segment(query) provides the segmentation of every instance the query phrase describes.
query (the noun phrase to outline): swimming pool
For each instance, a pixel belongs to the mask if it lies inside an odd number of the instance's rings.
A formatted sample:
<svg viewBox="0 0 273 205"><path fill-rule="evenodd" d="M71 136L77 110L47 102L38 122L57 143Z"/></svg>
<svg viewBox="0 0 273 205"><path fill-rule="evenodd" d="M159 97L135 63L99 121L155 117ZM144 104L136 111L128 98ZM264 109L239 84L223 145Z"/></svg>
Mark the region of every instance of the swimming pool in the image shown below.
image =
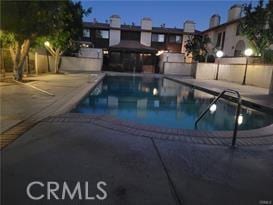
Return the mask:
<svg viewBox="0 0 273 205"><path fill-rule="evenodd" d="M208 106L215 96L191 87L165 78L155 77L131 76L106 76L78 105L72 112L91 114L97 114L110 115L120 119L127 120L146 125L154 125L162 127L172 128L195 129L194 123L202 111ZM198 130L233 130L234 124L234 114L236 110L235 104L225 99L221 99L217 102L215 112L211 111L198 123ZM241 110L241 115L238 129L243 130L254 129L263 127L272 124L273 120L273 116L269 114L243 106Z"/></svg>

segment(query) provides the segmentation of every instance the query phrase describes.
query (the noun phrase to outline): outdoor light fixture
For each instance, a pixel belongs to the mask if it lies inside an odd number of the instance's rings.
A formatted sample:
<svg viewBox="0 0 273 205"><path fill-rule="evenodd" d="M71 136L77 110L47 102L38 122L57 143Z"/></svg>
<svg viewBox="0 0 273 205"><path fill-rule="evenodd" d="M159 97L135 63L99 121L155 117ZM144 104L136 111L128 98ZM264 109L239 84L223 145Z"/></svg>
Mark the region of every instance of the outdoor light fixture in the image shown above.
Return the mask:
<svg viewBox="0 0 273 205"><path fill-rule="evenodd" d="M223 57L224 53L224 52L220 50L219 49L216 53L217 58L219 58Z"/></svg>
<svg viewBox="0 0 273 205"><path fill-rule="evenodd" d="M211 113L214 113L216 111L217 107L217 105L216 104L212 104L209 109Z"/></svg>
<svg viewBox="0 0 273 205"><path fill-rule="evenodd" d="M249 57L250 56L253 54L253 50L250 48L246 49L244 52L245 56Z"/></svg>
<svg viewBox="0 0 273 205"><path fill-rule="evenodd" d="M50 45L49 41L45 41L44 44L46 47L49 47Z"/></svg>
<svg viewBox="0 0 273 205"><path fill-rule="evenodd" d="M159 56L164 53L168 51L162 50L161 50L157 52L156 55L157 56Z"/></svg>
<svg viewBox="0 0 273 205"><path fill-rule="evenodd" d="M246 77L248 64L249 58L253 53L253 50L251 48L247 48L244 52L244 53L246 57L246 64L245 69L244 76L243 80L242 85L245 85L246 83Z"/></svg>
<svg viewBox="0 0 273 205"><path fill-rule="evenodd" d="M219 50L216 52L217 62L217 67L216 78L214 79L218 80L219 70L220 58L223 57L224 53L223 51Z"/></svg>
<svg viewBox="0 0 273 205"><path fill-rule="evenodd" d="M238 125L241 125L243 122L243 115L241 113L238 117Z"/></svg>
<svg viewBox="0 0 273 205"><path fill-rule="evenodd" d="M155 87L153 90L153 95L157 95L158 93L158 91Z"/></svg>

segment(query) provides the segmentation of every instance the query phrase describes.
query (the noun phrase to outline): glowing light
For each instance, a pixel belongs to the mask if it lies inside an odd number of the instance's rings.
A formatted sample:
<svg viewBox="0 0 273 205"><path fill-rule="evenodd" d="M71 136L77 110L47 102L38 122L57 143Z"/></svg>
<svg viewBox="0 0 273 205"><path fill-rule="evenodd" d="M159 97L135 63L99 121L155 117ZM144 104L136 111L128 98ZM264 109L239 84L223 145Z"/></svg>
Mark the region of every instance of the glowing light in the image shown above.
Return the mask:
<svg viewBox="0 0 273 205"><path fill-rule="evenodd" d="M158 56L168 51L161 50L157 52L156 55L157 56Z"/></svg>
<svg viewBox="0 0 273 205"><path fill-rule="evenodd" d="M104 49L103 54L108 54L108 52L109 51L105 50Z"/></svg>
<svg viewBox="0 0 273 205"><path fill-rule="evenodd" d="M46 47L49 47L50 45L49 41L45 41L44 44Z"/></svg>
<svg viewBox="0 0 273 205"><path fill-rule="evenodd" d="M216 56L219 58L223 57L224 53L223 51L219 50L216 52Z"/></svg>
<svg viewBox="0 0 273 205"><path fill-rule="evenodd" d="M243 122L243 115L241 113L238 117L238 125L241 125Z"/></svg>
<svg viewBox="0 0 273 205"><path fill-rule="evenodd" d="M249 48L244 51L245 56L249 57L250 56L253 54L253 50Z"/></svg>
<svg viewBox="0 0 273 205"><path fill-rule="evenodd" d="M212 104L209 109L211 113L214 113L215 112L217 108L216 104Z"/></svg>
<svg viewBox="0 0 273 205"><path fill-rule="evenodd" d="M158 91L155 87L153 90L153 95L157 95L158 93Z"/></svg>

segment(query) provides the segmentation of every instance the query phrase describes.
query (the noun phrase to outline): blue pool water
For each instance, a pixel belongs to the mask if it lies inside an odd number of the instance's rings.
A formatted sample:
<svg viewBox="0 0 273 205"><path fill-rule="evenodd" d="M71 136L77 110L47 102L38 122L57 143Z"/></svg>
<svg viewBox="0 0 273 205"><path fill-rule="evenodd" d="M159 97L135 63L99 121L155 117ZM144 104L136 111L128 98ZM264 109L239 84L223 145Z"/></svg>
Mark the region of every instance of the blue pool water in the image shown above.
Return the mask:
<svg viewBox="0 0 273 205"><path fill-rule="evenodd" d="M106 76L103 80L72 112L96 114L105 114L113 116L120 119L130 120L140 124L151 125L155 125L163 127L175 128L194 129L194 123L200 114L209 104L213 100L215 96L191 87L163 78L123 76ZM234 126L234 115L236 108L235 104L227 100L222 99L218 101L216 111L212 113L208 112L206 116L199 122L198 129L203 130L232 130ZM241 114L242 123L238 126L241 130L258 128L266 126L273 122L273 117L272 115L257 111L246 107L242 107Z"/></svg>

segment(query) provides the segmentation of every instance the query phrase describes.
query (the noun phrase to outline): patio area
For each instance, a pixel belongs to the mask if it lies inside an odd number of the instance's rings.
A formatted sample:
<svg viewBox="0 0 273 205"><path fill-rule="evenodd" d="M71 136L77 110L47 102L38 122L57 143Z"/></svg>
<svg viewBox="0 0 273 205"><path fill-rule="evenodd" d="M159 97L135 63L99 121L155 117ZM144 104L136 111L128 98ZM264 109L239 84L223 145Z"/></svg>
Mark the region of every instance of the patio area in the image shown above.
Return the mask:
<svg viewBox="0 0 273 205"><path fill-rule="evenodd" d="M163 140L151 137L144 137L126 133L96 125L91 121L87 123L81 122L74 122L80 119L78 117L73 120L64 119L57 122L43 121L27 132L13 143L2 151L2 161L3 179L2 184L5 188L2 194L4 204L36 204L35 201L29 199L25 193L26 186L33 181L39 181L43 182L52 181L62 182L67 181L72 187L78 180L83 184L86 180L92 185L99 181L106 181L107 198L103 201L68 200L60 201L66 204L178 204L232 204L253 205L260 204L264 201L272 201L273 196L272 191L273 183L272 172L273 146L259 146L241 147L237 149L231 149L227 146L210 145L187 143L175 140ZM60 204L59 200L48 200L44 199L37 202L44 204ZM46 190L42 188L33 189L33 195L45 194ZM16 198L12 194L16 192Z"/></svg>
<svg viewBox="0 0 273 205"><path fill-rule="evenodd" d="M9 109L2 109L1 118L3 123L1 141L10 144L1 151L2 181L1 187L5 187L2 192L3 204L76 204L204 204L243 204L257 204L272 203L273 197L272 191L273 183L273 148L272 143L263 139L238 139L238 146L235 150L230 148L231 137L219 138L215 136L199 137L193 136L193 132L173 133L169 130L146 130L130 124L120 122L106 116L96 118L73 113L64 114L73 108L78 102L103 76L102 74L87 75L83 74L70 74L66 75L46 75L35 78L27 78L31 84L55 95L49 96L25 85L21 85L11 82L1 83L3 102L2 108L9 107ZM72 187L78 182L84 184L87 180L92 187L92 194L97 181L103 181L107 183L106 187L107 197L104 201L96 200L47 200L33 201L26 195L26 188L31 181L39 181L45 183L49 181L55 181L61 183L65 181ZM198 82L188 78L175 78L177 80L212 90L217 91L231 85L225 82ZM244 97L251 96L254 101L256 96L250 94L253 89L237 86L241 90ZM46 194L46 188L41 187L33 190L34 195ZM254 90L259 95L264 95L263 90ZM272 102L270 98L266 98L266 102ZM12 140L6 141L13 134ZM62 195L60 191L55 193Z"/></svg>

